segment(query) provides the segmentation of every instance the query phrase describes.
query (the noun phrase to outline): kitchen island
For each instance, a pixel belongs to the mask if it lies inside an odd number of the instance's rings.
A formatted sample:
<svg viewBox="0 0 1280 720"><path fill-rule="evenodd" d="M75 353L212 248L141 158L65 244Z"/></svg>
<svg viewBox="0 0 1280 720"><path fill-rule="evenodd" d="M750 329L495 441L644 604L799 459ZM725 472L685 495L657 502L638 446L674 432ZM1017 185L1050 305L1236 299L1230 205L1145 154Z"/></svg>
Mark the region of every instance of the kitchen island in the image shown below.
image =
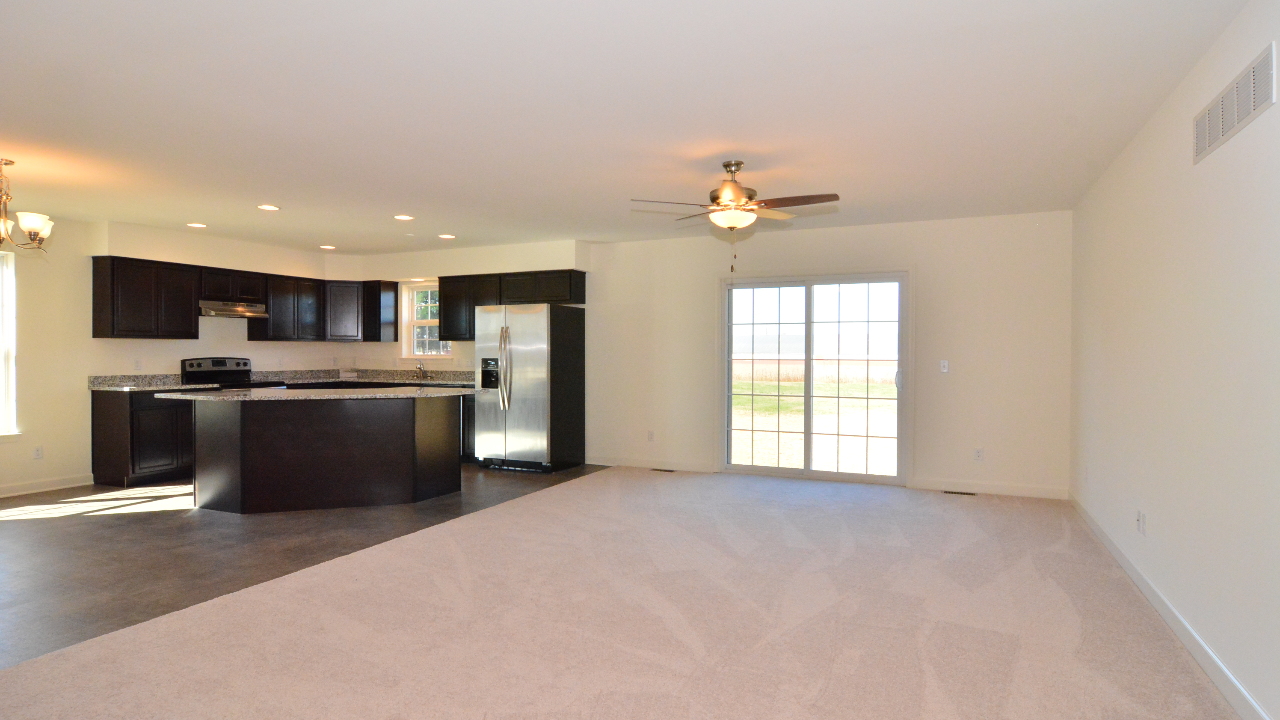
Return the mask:
<svg viewBox="0 0 1280 720"><path fill-rule="evenodd" d="M411 503L461 490L460 429L461 396L480 392L469 388L415 387L372 387L345 389L260 388L237 390L156 393L157 398L195 401L195 498L197 507L239 513L253 513Z"/></svg>

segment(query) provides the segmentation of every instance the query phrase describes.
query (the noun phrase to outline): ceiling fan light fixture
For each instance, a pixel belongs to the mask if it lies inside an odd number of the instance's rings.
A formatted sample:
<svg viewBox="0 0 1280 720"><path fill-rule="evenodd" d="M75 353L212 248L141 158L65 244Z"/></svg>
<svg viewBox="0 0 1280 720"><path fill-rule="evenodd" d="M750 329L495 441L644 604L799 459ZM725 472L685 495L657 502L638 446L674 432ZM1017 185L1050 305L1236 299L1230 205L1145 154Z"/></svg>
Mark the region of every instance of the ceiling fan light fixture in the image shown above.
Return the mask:
<svg viewBox="0 0 1280 720"><path fill-rule="evenodd" d="M711 222L718 226L732 231L738 229L746 227L755 222L757 216L753 212L737 209L725 209L712 212L708 217Z"/></svg>

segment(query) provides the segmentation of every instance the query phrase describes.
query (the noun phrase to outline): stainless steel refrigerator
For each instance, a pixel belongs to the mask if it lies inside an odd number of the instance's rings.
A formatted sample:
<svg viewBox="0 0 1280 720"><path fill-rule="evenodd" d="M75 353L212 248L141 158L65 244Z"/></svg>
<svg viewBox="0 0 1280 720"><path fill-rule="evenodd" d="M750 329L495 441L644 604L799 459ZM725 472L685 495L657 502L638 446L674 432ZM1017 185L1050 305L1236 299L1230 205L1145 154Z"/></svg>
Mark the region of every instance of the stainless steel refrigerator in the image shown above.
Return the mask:
<svg viewBox="0 0 1280 720"><path fill-rule="evenodd" d="M486 390L475 397L475 454L482 465L549 471L583 464L585 453L585 311L579 307L551 304L500 305L475 307L475 343L477 387Z"/></svg>

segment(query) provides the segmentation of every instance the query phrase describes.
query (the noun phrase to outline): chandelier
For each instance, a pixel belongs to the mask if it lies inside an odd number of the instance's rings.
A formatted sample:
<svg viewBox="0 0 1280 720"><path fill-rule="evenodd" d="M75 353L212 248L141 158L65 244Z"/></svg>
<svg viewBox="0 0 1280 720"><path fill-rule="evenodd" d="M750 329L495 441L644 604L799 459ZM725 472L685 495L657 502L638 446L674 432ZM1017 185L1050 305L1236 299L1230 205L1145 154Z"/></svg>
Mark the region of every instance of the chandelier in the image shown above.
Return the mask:
<svg viewBox="0 0 1280 720"><path fill-rule="evenodd" d="M45 253L42 244L48 237L54 224L47 215L28 212L14 212L21 235L16 240L12 233L15 222L9 219L8 205L12 198L10 192L8 179L4 174L4 167L13 165L15 161L0 158L0 250L6 241L16 247L26 249L38 249ZM26 239L22 242L18 242L24 235Z"/></svg>

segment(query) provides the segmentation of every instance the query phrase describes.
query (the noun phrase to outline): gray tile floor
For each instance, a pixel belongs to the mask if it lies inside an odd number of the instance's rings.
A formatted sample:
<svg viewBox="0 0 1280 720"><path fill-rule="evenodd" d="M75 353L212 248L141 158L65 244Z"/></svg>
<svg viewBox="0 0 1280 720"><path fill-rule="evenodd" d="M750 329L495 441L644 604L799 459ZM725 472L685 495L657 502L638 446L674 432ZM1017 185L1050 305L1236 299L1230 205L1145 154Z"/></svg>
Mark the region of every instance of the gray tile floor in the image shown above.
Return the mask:
<svg viewBox="0 0 1280 720"><path fill-rule="evenodd" d="M549 474L486 470L466 464L462 492L410 505L249 515L202 510L163 509L190 502L190 484L147 486L125 491L100 485L0 499L0 668L229 593L602 469L592 465Z"/></svg>

